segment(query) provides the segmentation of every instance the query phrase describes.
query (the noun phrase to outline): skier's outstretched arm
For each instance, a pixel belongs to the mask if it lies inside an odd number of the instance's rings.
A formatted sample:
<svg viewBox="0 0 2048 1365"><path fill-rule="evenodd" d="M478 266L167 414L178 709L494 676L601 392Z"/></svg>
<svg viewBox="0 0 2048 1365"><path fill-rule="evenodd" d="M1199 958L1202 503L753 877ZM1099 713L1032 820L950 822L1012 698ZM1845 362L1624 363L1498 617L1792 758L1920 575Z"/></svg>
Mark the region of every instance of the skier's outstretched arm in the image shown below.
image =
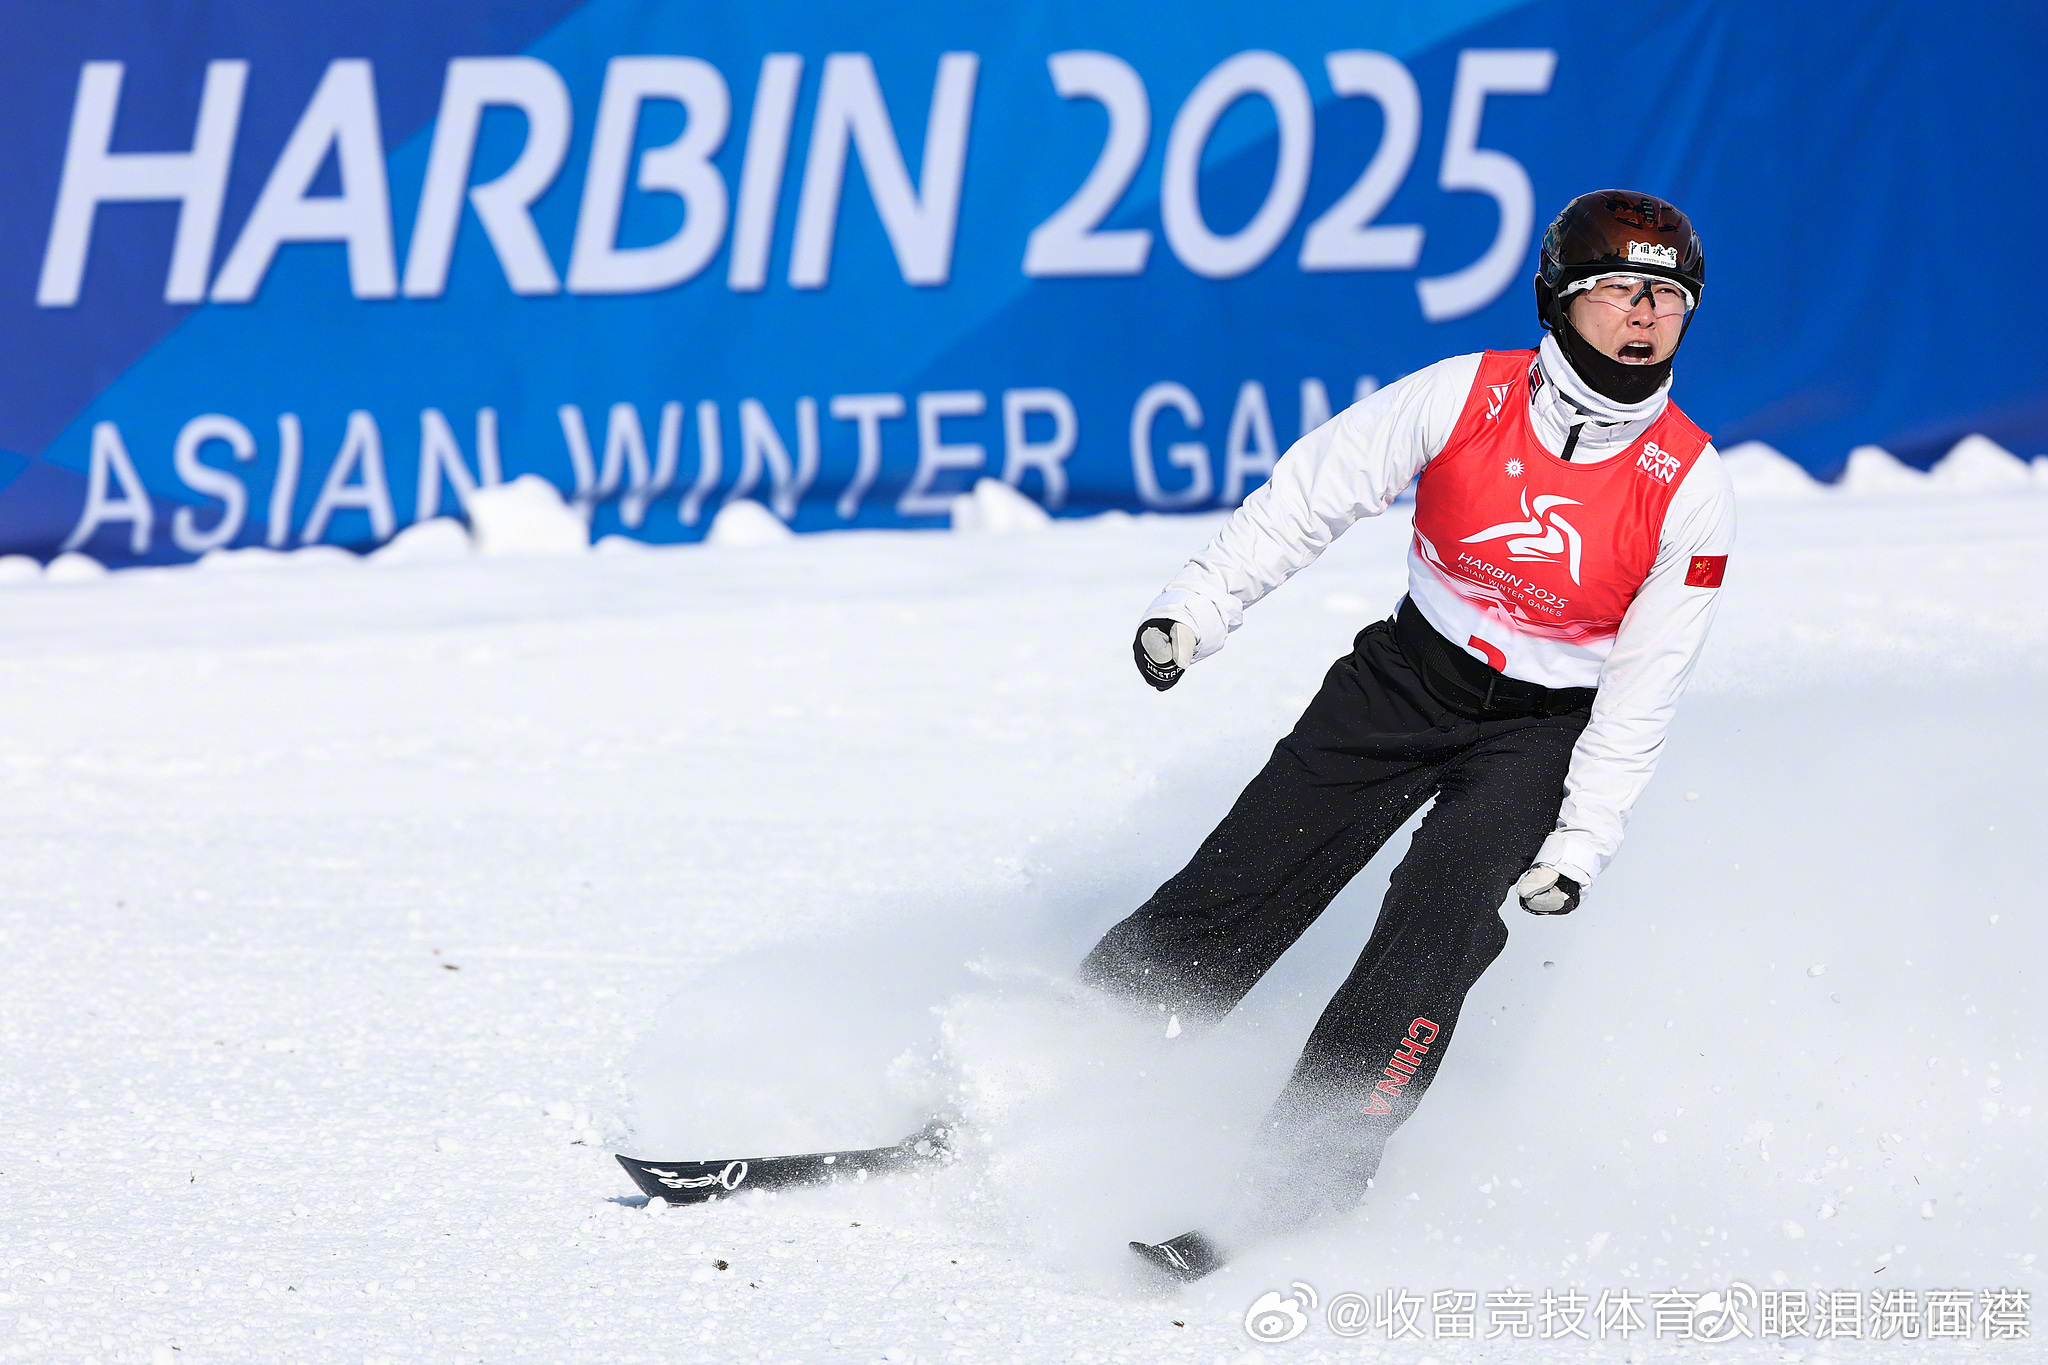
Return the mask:
<svg viewBox="0 0 2048 1365"><path fill-rule="evenodd" d="M1718 605L1720 577L1735 536L1734 495L1719 455L1709 446L1688 472L1668 508L1655 565L1622 620L1613 650L1602 668L1590 722L1574 748L1556 830L1543 842L1532 876L1545 867L1583 887L1603 870L1619 847L1628 813L1653 774L1671 718L1694 670ZM1558 913L1559 891L1523 880L1524 905L1536 913ZM1562 909L1576 905L1575 887Z"/></svg>
<svg viewBox="0 0 2048 1365"><path fill-rule="evenodd" d="M1177 679L1179 669L1222 648L1228 634L1242 623L1244 610L1315 559L1333 540L1360 518L1380 514L1446 444L1458 420L1481 361L1477 354L1446 359L1377 391L1298 440L1278 462L1271 477L1242 504L1206 547L1186 564L1148 608L1146 627L1159 635L1151 658L1163 673ZM1148 656L1143 629L1138 644L1140 669Z"/></svg>

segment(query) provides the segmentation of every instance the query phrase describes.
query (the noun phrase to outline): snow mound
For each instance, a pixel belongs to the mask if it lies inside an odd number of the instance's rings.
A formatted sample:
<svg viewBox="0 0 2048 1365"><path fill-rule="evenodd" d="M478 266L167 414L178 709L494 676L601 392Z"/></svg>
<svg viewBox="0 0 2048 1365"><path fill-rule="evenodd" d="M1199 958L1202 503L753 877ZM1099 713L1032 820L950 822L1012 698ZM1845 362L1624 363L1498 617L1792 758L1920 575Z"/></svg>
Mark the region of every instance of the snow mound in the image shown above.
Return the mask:
<svg viewBox="0 0 2048 1365"><path fill-rule="evenodd" d="M1807 498L1821 495L1823 488L1805 469L1769 445L1758 441L1747 441L1721 453L1721 458L1739 498Z"/></svg>
<svg viewBox="0 0 2048 1365"><path fill-rule="evenodd" d="M1050 524L1052 519L1039 505L1013 487L996 479L984 477L977 481L971 491L955 497L950 504L951 529L957 532L1000 534L1038 529Z"/></svg>
<svg viewBox="0 0 2048 1365"><path fill-rule="evenodd" d="M217 548L204 552L192 567L196 569L211 572L247 572L286 567L289 556L283 551L260 546L241 548Z"/></svg>
<svg viewBox="0 0 2048 1365"><path fill-rule="evenodd" d="M382 566L455 561L468 558L474 549L469 533L461 523L453 518L439 517L408 527L367 557Z"/></svg>
<svg viewBox="0 0 2048 1365"><path fill-rule="evenodd" d="M747 498L727 503L716 513L705 537L705 543L719 546L750 547L782 543L794 538L794 532L761 503Z"/></svg>
<svg viewBox="0 0 2048 1365"><path fill-rule="evenodd" d="M648 552L653 548L646 543L630 537L614 533L605 535L598 540L593 547L594 552L601 555L616 556L629 556Z"/></svg>
<svg viewBox="0 0 2048 1365"><path fill-rule="evenodd" d="M17 586L42 580L44 572L42 565L32 557L24 555L8 555L0 558L0 587Z"/></svg>
<svg viewBox="0 0 2048 1365"><path fill-rule="evenodd" d="M53 559L44 571L45 580L54 583L77 583L94 581L106 577L108 570L96 560L79 552L66 552Z"/></svg>
<svg viewBox="0 0 2048 1365"><path fill-rule="evenodd" d="M357 556L337 546L315 544L285 551L259 546L251 546L238 549L218 548L202 555L194 567L208 571L251 572L304 570L357 563Z"/></svg>
<svg viewBox="0 0 2048 1365"><path fill-rule="evenodd" d="M2033 479L2036 484L2048 488L2048 454L2033 457L2030 468Z"/></svg>
<svg viewBox="0 0 2048 1365"><path fill-rule="evenodd" d="M589 530L584 516L566 503L552 484L537 475L526 474L507 483L478 489L470 496L468 510L476 551L486 556L584 554L589 546Z"/></svg>
<svg viewBox="0 0 2048 1365"><path fill-rule="evenodd" d="M2033 481L2028 466L2010 451L1981 434L1972 434L1959 441L1930 471L1932 481L1946 488L1991 490L2026 486Z"/></svg>
<svg viewBox="0 0 2048 1365"><path fill-rule="evenodd" d="M1847 492L1862 494L1892 494L1924 490L1928 485L1928 475L1906 465L1882 447L1864 444L1851 450L1841 486Z"/></svg>

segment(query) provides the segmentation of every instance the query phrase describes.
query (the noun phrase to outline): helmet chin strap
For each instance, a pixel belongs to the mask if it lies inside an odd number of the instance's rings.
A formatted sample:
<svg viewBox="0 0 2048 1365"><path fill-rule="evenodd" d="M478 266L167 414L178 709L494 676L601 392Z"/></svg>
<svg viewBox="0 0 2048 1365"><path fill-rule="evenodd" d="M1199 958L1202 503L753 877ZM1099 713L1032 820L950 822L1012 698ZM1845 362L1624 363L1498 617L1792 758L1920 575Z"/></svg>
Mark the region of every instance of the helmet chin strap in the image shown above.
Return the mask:
<svg viewBox="0 0 2048 1365"><path fill-rule="evenodd" d="M1556 333L1562 351L1576 373L1595 392L1622 404L1639 403L1653 395L1670 374L1677 347L1673 348L1673 355L1653 364L1626 364L1605 354L1581 336L1561 308Z"/></svg>

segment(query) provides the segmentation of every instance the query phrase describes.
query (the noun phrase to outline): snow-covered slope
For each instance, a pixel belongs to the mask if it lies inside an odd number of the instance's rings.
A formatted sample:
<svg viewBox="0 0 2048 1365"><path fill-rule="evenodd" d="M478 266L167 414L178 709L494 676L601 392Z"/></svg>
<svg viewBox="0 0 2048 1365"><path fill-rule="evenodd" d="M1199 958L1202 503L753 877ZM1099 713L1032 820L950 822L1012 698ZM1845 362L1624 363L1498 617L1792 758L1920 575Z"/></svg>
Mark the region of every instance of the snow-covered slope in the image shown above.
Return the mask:
<svg viewBox="0 0 2048 1365"><path fill-rule="evenodd" d="M1203 1217L1314 1016L1362 942L1399 837L1222 1030L1176 1038L1099 1015L1058 980L1093 938L1179 865L1302 706L1329 660L1399 595L1403 517L1365 525L1258 609L1228 649L1162 696L1131 675L1134 616L1211 523L1123 517L998 537L840 534L754 548L306 567L296 573L155 571L9 590L0 763L8 874L0 889L0 1359L139 1361L1237 1359L1253 1299L1297 1281L1338 1292L1786 1288L2041 1289L2041 830L2047 818L2048 497L2019 491L1747 505L1719 630L1620 860L1568 920L1510 915L1511 947L1474 992L1442 1078L1391 1150L1373 1201L1343 1223L1257 1249L1189 1292L1146 1293L1121 1242L1176 1233ZM608 1151L676 1158L892 1138L940 1095L974 1121L967 1159L937 1176L665 1212L643 1209ZM1267 1360L1583 1358L1575 1343L1343 1342L1319 1318ZM1781 1360L1779 1343L1746 1341L1711 1358ZM1983 1345L1971 1358L2024 1360L2031 1344ZM1639 1332L1628 1349L1656 1358L1680 1349Z"/></svg>

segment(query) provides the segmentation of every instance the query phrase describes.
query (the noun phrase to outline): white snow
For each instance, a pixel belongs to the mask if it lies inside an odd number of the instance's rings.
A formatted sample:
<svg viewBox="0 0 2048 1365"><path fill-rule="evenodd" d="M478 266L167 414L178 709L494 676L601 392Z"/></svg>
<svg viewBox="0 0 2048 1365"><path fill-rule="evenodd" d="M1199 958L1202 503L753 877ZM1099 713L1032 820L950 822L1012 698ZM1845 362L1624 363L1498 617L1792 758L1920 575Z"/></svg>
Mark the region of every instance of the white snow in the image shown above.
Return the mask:
<svg viewBox="0 0 2048 1365"><path fill-rule="evenodd" d="M1720 453L1739 499L1804 498L1825 495L1826 489L1801 466L1767 444L1759 441L1746 441Z"/></svg>
<svg viewBox="0 0 2048 1365"><path fill-rule="evenodd" d="M341 547L317 544L289 550L252 546L235 549L217 548L202 555L194 567L205 571L248 572L297 571L354 566L358 557Z"/></svg>
<svg viewBox="0 0 2048 1365"><path fill-rule="evenodd" d="M386 566L416 563L445 562L467 558L475 549L468 531L461 522L453 518L437 517L409 526L367 556L371 562Z"/></svg>
<svg viewBox="0 0 2048 1365"><path fill-rule="evenodd" d="M2032 481L2028 466L2010 451L1983 435L1969 435L1953 446L1929 472L1934 482L1948 488L1975 490L1988 490L2025 487Z"/></svg>
<svg viewBox="0 0 2048 1365"><path fill-rule="evenodd" d="M42 581L44 574L43 565L31 556L18 554L0 556L0 587L10 587Z"/></svg>
<svg viewBox="0 0 2048 1365"><path fill-rule="evenodd" d="M1882 447L1863 444L1850 452L1840 487L1849 493L1889 495L1920 493L1926 489L1930 477L1925 472L1906 465Z"/></svg>
<svg viewBox="0 0 2048 1365"><path fill-rule="evenodd" d="M0 1359L135 1361L1251 1360L1244 1313L1266 1291L1544 1291L2026 1287L2041 1304L2040 830L2047 824L2048 497L1962 490L1940 497L1747 503L1720 625L1618 862L1567 919L1510 915L1511 945L1468 1000L1442 1078L1391 1148L1372 1200L1340 1223L1261 1246L1189 1291L1148 1293L1123 1240L1172 1235L1202 1220L1318 1011L1357 955L1401 835L1219 1031L1104 1015L1061 983L1087 945L1180 865L1295 717L1331 659L1400 593L1405 511L1356 528L1169 694L1145 688L1128 661L1136 614L1216 521L1146 517L1056 523L1033 537L825 534L734 555L692 548L370 566L343 554L318 575L132 570L84 591L28 586L10 595L0 778L9 838L0 898ZM973 1126L965 1160L940 1174L673 1210L643 1207L610 1152L678 1158L890 1139L915 1127L935 1095L964 1106ZM1264 1360L1584 1360L1582 1345L1342 1342L1319 1319ZM1622 1356L1778 1362L1813 1345L1750 1340L1709 1348L1639 1335ZM1911 1358L1964 1359L1959 1343L1916 1342ZM1972 1360L2026 1359L1980 1339Z"/></svg>
<svg viewBox="0 0 2048 1365"><path fill-rule="evenodd" d="M1864 445L1851 450L1844 474L1836 488L1847 493L1889 495L1924 492L1930 489L1965 491L2021 490L2031 485L2048 487L2048 456L2036 456L2031 464L1980 433L1963 437L1926 472L1906 465L1880 446ZM1721 452L1738 497L1747 502L1825 496L1832 490L1809 475L1804 468L1766 443L1748 440Z"/></svg>
<svg viewBox="0 0 2048 1365"><path fill-rule="evenodd" d="M719 509L707 531L705 539L710 545L744 548L781 544L794 539L794 532L768 508L758 501L743 498L728 502Z"/></svg>
<svg viewBox="0 0 2048 1365"><path fill-rule="evenodd" d="M503 484L479 488L470 494L466 509L477 553L492 556L545 556L582 553L590 544L587 519L579 509L567 505L552 484L537 475L526 474Z"/></svg>
<svg viewBox="0 0 2048 1365"><path fill-rule="evenodd" d="M256 572L288 567L295 557L285 551L261 546L250 546L241 548L221 547L209 550L200 556L193 567L206 572Z"/></svg>
<svg viewBox="0 0 2048 1365"><path fill-rule="evenodd" d="M93 582L107 577L107 570L96 560L87 555L77 552L65 552L56 556L44 567L43 577L47 582L59 584L71 584Z"/></svg>
<svg viewBox="0 0 2048 1365"><path fill-rule="evenodd" d="M949 507L950 527L957 532L1002 534L1040 529L1050 524L1052 518L1039 504L1008 484L996 479L984 477L978 479L971 490L952 499Z"/></svg>

